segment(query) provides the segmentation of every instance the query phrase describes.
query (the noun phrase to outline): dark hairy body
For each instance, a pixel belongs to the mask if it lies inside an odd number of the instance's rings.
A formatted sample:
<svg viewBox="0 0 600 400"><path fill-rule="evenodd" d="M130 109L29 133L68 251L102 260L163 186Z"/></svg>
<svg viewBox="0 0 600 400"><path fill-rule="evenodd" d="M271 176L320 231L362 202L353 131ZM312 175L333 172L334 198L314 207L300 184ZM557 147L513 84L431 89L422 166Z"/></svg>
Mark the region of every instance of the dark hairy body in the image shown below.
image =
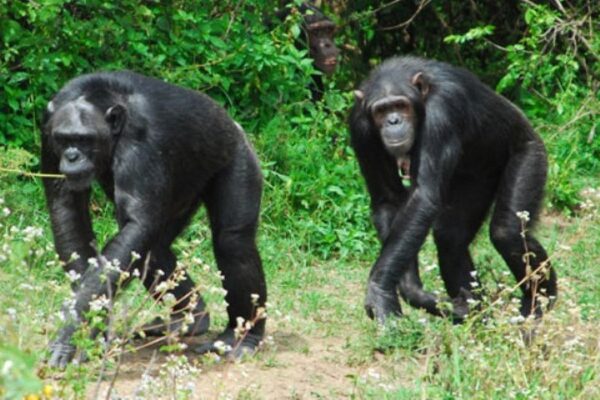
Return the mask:
<svg viewBox="0 0 600 400"><path fill-rule="evenodd" d="M373 71L356 92L357 99L350 117L351 141L370 195L373 218L382 246L381 252L370 273L365 304L368 315L382 323L391 315L401 315L397 291L410 304L437 315L444 315L437 297L423 290L418 269L418 253L429 231L433 231L442 279L453 306L452 316L459 321L468 313L468 301L474 297L472 288L478 284L474 267L468 248L494 203L490 224L490 239L519 283L523 280L521 312L524 316L542 314L538 294L554 299L557 292L555 271L549 264L546 252L530 231L539 213L547 172L547 157L543 143L519 109L485 85L469 71L440 62L412 57L399 57L388 60ZM528 211L530 220L523 239L521 221L516 213ZM523 256L526 251L531 252L530 267L538 272L535 277L527 277L527 266ZM404 187L398 169L405 169L411 180L410 188Z"/></svg>
<svg viewBox="0 0 600 400"><path fill-rule="evenodd" d="M266 287L260 259L255 243L262 188L262 178L257 159L242 130L227 114L225 110L205 95L131 72L108 72L80 76L67 83L50 102L44 119L42 139L42 172L64 174L66 179L45 178L44 183L57 252L66 269L81 275L80 281L74 285L74 305L67 323L51 346L50 365L63 366L73 358L75 351L71 338L93 299L102 295L113 298L121 272L107 269L107 263L114 263L123 271L139 271L147 289L157 298L156 287L172 275L176 267L176 258L170 246L202 203L207 207L216 259L224 278L229 323L218 339L233 346L237 316L253 321L258 306L263 307L266 300ZM96 179L115 207L119 231L99 252L96 248L89 212L90 185ZM194 316L186 334L199 334L208 331L209 321L202 298L192 301L195 284L186 273L171 292L177 300L172 322L168 329L181 329L184 312L192 312ZM264 333L265 320L259 319L235 349L233 356L255 350ZM199 352L215 350L213 342L200 347ZM89 258L97 258L100 266L96 269L88 264ZM141 255L140 260L132 259L132 251ZM253 302L250 295L258 295L258 302ZM70 258L75 252L79 259ZM161 333L149 330L150 335Z"/></svg>

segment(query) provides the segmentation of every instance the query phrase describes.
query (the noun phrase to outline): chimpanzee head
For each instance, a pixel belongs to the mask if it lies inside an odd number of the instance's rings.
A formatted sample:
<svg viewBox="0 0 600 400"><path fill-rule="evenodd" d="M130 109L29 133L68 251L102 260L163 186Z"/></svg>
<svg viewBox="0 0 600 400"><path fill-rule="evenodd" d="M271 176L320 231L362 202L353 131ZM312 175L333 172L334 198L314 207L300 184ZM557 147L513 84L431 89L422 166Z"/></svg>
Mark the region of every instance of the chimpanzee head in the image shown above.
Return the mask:
<svg viewBox="0 0 600 400"><path fill-rule="evenodd" d="M337 64L337 58L340 52L336 46L334 40L336 25L316 7L304 2L300 8L302 14L304 19L303 26L306 36L309 49L309 55L314 61L315 68L330 76L335 71Z"/></svg>
<svg viewBox="0 0 600 400"><path fill-rule="evenodd" d="M45 133L54 152L59 159L59 171L66 176L66 185L71 190L80 191L89 187L94 178L104 171L109 165L116 137L122 131L126 117L126 108L120 104L111 105L105 112L82 96L78 98L65 102L57 106L52 100L47 106L48 118L45 127Z"/></svg>
<svg viewBox="0 0 600 400"><path fill-rule="evenodd" d="M429 91L429 81L422 72L416 72L408 82L399 82L388 75L383 74L367 84L366 89L354 91L357 101L361 103L375 128L379 132L382 142L389 153L398 159L406 158L415 143L416 135L424 117L424 103Z"/></svg>

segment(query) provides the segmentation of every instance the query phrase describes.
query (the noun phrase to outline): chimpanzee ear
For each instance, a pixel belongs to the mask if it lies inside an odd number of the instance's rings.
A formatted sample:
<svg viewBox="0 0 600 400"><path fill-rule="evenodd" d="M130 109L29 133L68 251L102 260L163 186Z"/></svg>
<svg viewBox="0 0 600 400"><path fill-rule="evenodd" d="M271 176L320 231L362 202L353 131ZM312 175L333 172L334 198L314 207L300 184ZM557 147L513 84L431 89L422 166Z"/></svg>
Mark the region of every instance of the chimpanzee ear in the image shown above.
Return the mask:
<svg viewBox="0 0 600 400"><path fill-rule="evenodd" d="M105 121L109 124L112 134L116 135L120 134L123 128L126 118L126 110L124 106L120 104L118 104L111 107L106 111L105 116Z"/></svg>
<svg viewBox="0 0 600 400"><path fill-rule="evenodd" d="M411 82L421 93L424 99L426 97L429 91L430 87L428 78L421 72L417 72L412 78Z"/></svg>
<svg viewBox="0 0 600 400"><path fill-rule="evenodd" d="M354 93L355 99L358 101L362 101L364 98L364 92L360 90L355 90Z"/></svg>

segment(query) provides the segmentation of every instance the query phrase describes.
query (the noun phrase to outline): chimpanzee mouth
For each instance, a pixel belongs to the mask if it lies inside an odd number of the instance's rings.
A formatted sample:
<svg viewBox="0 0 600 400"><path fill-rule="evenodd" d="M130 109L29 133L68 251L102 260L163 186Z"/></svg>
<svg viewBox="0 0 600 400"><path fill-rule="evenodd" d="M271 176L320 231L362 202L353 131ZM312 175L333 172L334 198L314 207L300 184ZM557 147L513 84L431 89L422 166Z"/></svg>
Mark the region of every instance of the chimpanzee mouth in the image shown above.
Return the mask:
<svg viewBox="0 0 600 400"><path fill-rule="evenodd" d="M406 147L410 146L410 139L404 139L402 140L384 140L385 146L391 148Z"/></svg>
<svg viewBox="0 0 600 400"><path fill-rule="evenodd" d="M90 187L93 180L94 176L93 174L78 174L74 175L66 175L66 180L65 182L68 189L74 191L81 191L86 189Z"/></svg>
<svg viewBox="0 0 600 400"><path fill-rule="evenodd" d="M337 66L337 59L334 57L327 59L323 61L319 69L328 75L333 73L335 70Z"/></svg>

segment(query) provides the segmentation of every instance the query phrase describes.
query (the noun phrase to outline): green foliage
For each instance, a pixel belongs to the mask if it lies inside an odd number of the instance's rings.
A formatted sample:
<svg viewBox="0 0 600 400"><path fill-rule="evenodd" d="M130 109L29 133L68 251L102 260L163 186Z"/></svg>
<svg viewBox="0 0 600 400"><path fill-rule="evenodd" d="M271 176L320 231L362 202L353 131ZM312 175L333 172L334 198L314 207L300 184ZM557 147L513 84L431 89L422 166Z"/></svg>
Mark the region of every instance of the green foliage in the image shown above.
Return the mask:
<svg viewBox="0 0 600 400"><path fill-rule="evenodd" d="M320 353L337 367L314 378L303 370L315 396L320 396L317 386L330 373L340 380L351 379L351 392L329 393L331 398L501 398L598 398L598 284L600 277L594 262L600 250L597 191L588 192L593 204L581 206L581 218L550 222L552 232L541 234L561 277L561 296L555 311L539 323L537 341L525 347L510 306L512 293L497 294L498 283L512 288L513 279L487 240L479 241L472 254L490 298L484 302L489 320L457 326L404 306L407 316L381 332L365 317L362 302L366 277L379 248L369 217L369 200L347 139L346 117L353 101L350 93L371 67L392 55L409 53L444 60L469 68L522 108L546 142L550 159L548 199L552 206L578 210L581 187L598 185L600 149L598 138L600 28L597 3L584 0L568 2L427 2L421 10L416 2L336 1L330 14L340 27L337 42L343 49L342 63L333 78L324 78L327 90L322 102L309 102L310 75L315 73L307 54L294 45L301 34L297 12L268 30L263 20L273 13L273 1L132 1L0 0L0 239L0 305L11 313L0 314L0 396L40 393L36 362L59 325L56 315L70 288L55 257L40 181L19 173L37 170L39 120L50 96L73 76L96 70L126 68L205 92L222 104L247 130L261 160L265 183L259 240L269 287L269 335L275 335L275 344L246 365L261 371L247 380L260 384L238 392L238 397L258 397L268 389L260 379L266 369L285 376L304 357ZM225 304L210 253L210 233L201 211L175 247L180 261L190 269L208 303L216 330L226 323ZM80 335L80 344L92 358L88 364L71 365L57 383L60 398L89 396L90 383L118 371L102 342ZM116 314L126 322L108 328L118 337L131 337L136 325L153 317L157 311L139 285L116 301ZM95 188L91 210L100 246L116 231L112 209ZM422 276L426 287L442 289L432 244L427 243L421 253ZM169 359L158 378L173 383L171 373L179 370L180 359ZM191 383L207 375L224 371L202 359L202 374L189 373ZM156 397L158 385L147 386L146 398ZM353 367L353 374L336 376L339 371ZM7 360L16 368L4 373ZM177 381L178 390L189 390Z"/></svg>
<svg viewBox="0 0 600 400"><path fill-rule="evenodd" d="M0 397L4 399L19 399L30 393L39 392L42 388L42 384L35 374L34 367L37 361L36 357L31 354L28 354L15 347L5 344L0 343Z"/></svg>
<svg viewBox="0 0 600 400"><path fill-rule="evenodd" d="M596 129L600 122L597 111L600 107L600 97L597 90L599 86L600 35L595 33L594 28L598 28L598 22L574 6L568 10L552 9L549 5L527 3L523 7L523 16L527 29L516 43L511 44L502 49L506 56L506 65L496 87L498 91L513 99L524 111L544 138L549 152L550 161L548 191L550 204L559 208L574 208L579 201L579 193L584 186L590 184L590 177L600 173L600 143L595 137ZM450 35L445 38L445 42L463 44L479 39L483 39L493 31L493 26L488 25L472 29L464 35Z"/></svg>
<svg viewBox="0 0 600 400"><path fill-rule="evenodd" d="M483 38L492 34L495 30L495 26L491 25L485 25L487 26L475 27L471 29L462 35L449 35L444 38L444 42L448 43L452 43L463 44L474 40Z"/></svg>
<svg viewBox="0 0 600 400"><path fill-rule="evenodd" d="M600 37L592 30L599 25L588 15L571 14L554 10L547 6L530 4L525 7L524 18L529 29L519 42L507 48L508 67L507 74L498 82L498 90L505 91L512 87L519 86L520 101L525 111L533 120L546 140L551 159L549 183L550 203L560 207L573 207L578 200L578 192L588 182L579 175L596 175L600 170L600 143L594 139L596 128L600 122L597 111L600 107L600 97L596 91L590 89L599 86ZM578 28L579 24L590 26L590 31Z"/></svg>
<svg viewBox="0 0 600 400"><path fill-rule="evenodd" d="M270 117L272 110L293 99L306 98L312 65L294 45L297 17L268 33L261 17L269 11L266 0L237 5L232 2L220 2L208 8L203 2L153 3L141 4L135 1L108 2L97 0L78 2L47 0L37 2L0 0L0 92L6 94L0 97L0 143L35 148L40 113L51 96L68 80L79 74L99 70L124 68L134 70L206 92L230 109L243 120L252 119L251 129Z"/></svg>
<svg viewBox="0 0 600 400"><path fill-rule="evenodd" d="M264 203L263 217L267 223L273 224L273 228L293 235L308 250L315 251L326 258L337 253L343 256L361 254L376 245L368 217L369 213L367 196L362 187L364 183L357 170L353 152L347 143L343 116L350 103L350 95L331 91L326 94L324 106L310 103L284 106L281 114L274 117L261 133L257 144L262 159L267 161L263 168L268 186ZM331 115L341 117L335 120Z"/></svg>

